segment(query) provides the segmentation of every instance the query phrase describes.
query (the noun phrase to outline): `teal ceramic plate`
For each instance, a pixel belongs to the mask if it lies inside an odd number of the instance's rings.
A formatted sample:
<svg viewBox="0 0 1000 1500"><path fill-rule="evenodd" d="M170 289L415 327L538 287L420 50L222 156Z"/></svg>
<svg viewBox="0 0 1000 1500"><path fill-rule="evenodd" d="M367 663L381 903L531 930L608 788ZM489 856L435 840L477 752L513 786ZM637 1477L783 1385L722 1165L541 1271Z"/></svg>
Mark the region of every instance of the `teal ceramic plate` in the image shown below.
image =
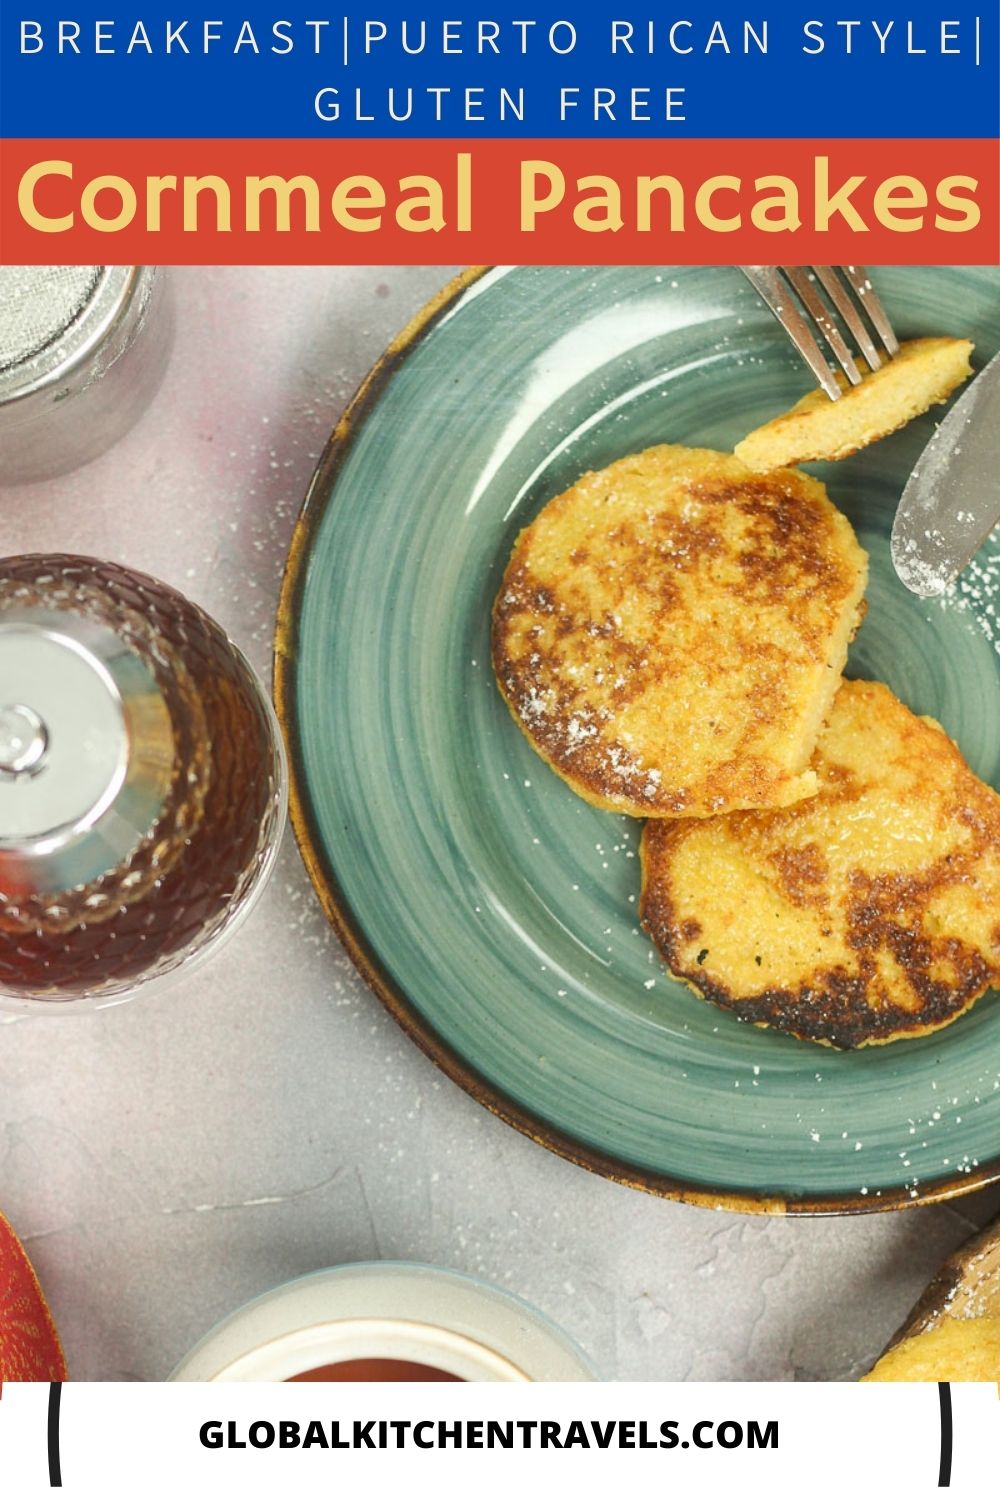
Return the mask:
<svg viewBox="0 0 1000 1500"><path fill-rule="evenodd" d="M745 1026L668 979L637 924L639 824L586 806L533 754L494 688L489 652L490 608L516 533L544 503L587 469L660 441L725 448L805 392L808 378L781 331L733 268L600 268L520 268L467 277L426 310L373 372L319 464L293 546L279 620L276 687L294 764L294 818L304 854L327 911L360 967L397 1018L450 1075L512 1124L574 1160L638 1187L707 1204L776 1211L840 1212L905 1206L965 1192L1000 1177L1000 1003L991 995L951 1028L921 1040L845 1055ZM989 545L943 602L922 602L904 590L890 570L888 537L895 501L934 423L929 416L849 461L817 468L873 558L868 615L851 652L850 674L883 678L915 711L940 719L987 782L1000 780L1000 547ZM980 365L1000 348L1000 273L984 269L884 268L875 279L899 334L969 333Z"/></svg>

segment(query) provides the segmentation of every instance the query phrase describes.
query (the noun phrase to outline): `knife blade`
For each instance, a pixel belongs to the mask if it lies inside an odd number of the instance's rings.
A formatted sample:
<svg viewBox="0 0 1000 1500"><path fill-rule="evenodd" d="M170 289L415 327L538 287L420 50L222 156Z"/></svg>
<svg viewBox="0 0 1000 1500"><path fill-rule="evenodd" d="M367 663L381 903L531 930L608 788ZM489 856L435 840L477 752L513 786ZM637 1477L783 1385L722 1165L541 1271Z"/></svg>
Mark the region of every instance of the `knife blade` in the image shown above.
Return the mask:
<svg viewBox="0 0 1000 1500"><path fill-rule="evenodd" d="M902 493L893 525L890 548L894 570L907 589L924 598L939 596L969 562L1000 520L1000 357L998 353L974 380L936 429L920 457Z"/></svg>

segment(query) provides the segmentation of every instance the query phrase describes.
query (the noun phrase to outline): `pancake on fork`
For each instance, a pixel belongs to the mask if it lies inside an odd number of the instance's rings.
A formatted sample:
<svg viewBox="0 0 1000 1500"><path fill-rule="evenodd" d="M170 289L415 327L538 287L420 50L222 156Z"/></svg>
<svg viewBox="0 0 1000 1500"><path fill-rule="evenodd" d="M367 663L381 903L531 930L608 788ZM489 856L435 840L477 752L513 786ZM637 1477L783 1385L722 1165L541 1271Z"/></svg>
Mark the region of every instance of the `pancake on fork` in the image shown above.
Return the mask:
<svg viewBox="0 0 1000 1500"><path fill-rule="evenodd" d="M751 432L735 449L736 456L755 472L817 460L839 460L892 433L935 404L942 403L972 372L969 358L974 346L966 338L928 337L902 343L898 354L874 372L866 371L859 385L852 386L839 370L836 376L844 394L833 402L822 389L812 390L788 411Z"/></svg>
<svg viewBox="0 0 1000 1500"><path fill-rule="evenodd" d="M842 684L812 762L821 788L815 798L782 811L734 814L700 823L648 822L643 833L641 919L673 974L745 1020L844 1049L926 1034L953 1021L1000 979L1000 796L976 777L940 725L911 713L883 684L855 681Z"/></svg>
<svg viewBox="0 0 1000 1500"><path fill-rule="evenodd" d="M655 818L703 818L735 809L781 807L814 794L818 784L808 762L836 690L862 606L868 561L845 517L832 505L821 482L794 470L755 475L728 453L664 445L619 460L552 499L517 539L493 611L493 662L501 691L521 729L550 766L590 803L603 809Z"/></svg>

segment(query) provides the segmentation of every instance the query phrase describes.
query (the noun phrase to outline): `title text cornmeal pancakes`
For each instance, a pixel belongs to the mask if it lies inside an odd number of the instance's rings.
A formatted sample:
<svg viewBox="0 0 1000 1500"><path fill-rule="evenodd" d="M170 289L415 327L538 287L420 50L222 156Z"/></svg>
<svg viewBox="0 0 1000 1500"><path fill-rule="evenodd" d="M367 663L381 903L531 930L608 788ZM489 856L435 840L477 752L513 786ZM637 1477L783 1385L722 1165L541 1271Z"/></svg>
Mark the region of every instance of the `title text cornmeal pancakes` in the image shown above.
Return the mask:
<svg viewBox="0 0 1000 1500"><path fill-rule="evenodd" d="M641 919L674 974L745 1019L844 1049L926 1033L953 1021L1000 978L1000 796L973 776L955 745L934 721L918 718L882 684L849 681L840 688L813 762L820 788L816 798L773 813L739 813L697 824L648 823L643 834Z"/></svg>
<svg viewBox="0 0 1000 1500"><path fill-rule="evenodd" d="M868 563L849 525L816 479L790 470L755 476L729 454L664 445L621 459L553 499L517 540L494 607L493 660L500 688L521 728L545 760L586 800L605 809L657 818L702 818L734 809L784 806L816 792L810 756L840 679L849 641L857 625Z"/></svg>

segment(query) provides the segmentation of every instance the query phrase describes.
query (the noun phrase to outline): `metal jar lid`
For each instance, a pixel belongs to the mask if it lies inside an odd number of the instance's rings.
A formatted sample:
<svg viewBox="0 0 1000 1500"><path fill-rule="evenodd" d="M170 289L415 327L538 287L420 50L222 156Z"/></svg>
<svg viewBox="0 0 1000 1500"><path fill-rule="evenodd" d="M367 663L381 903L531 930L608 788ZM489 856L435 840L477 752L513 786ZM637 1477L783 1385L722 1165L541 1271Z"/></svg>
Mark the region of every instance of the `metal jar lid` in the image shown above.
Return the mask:
<svg viewBox="0 0 1000 1500"><path fill-rule="evenodd" d="M160 380L169 348L172 323L162 270L150 267L106 266L0 266L0 482L30 480L64 472L95 457L123 435L149 402Z"/></svg>
<svg viewBox="0 0 1000 1500"><path fill-rule="evenodd" d="M37 607L13 607L0 614L0 875L21 897L64 892L87 884L119 866L141 841L161 811L170 788L175 754L171 716L154 678L142 658L107 626L83 617Z"/></svg>
<svg viewBox="0 0 1000 1500"><path fill-rule="evenodd" d="M139 268L88 266L0 266L0 402L21 398L51 380L59 381L78 360L86 360L100 345L127 298Z"/></svg>

